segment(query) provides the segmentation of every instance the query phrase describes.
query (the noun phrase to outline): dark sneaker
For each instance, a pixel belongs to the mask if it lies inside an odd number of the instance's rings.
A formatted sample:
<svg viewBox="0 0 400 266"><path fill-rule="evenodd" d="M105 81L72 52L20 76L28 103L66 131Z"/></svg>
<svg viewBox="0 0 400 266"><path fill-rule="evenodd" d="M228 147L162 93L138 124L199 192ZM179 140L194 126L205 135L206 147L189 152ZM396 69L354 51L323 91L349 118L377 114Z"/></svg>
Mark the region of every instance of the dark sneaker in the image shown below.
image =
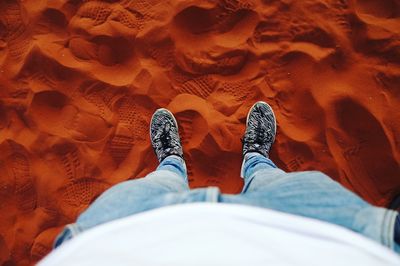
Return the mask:
<svg viewBox="0 0 400 266"><path fill-rule="evenodd" d="M242 140L243 146L243 156L249 152L257 152L267 157L270 149L275 139L276 131L276 119L273 111L271 107L265 102L259 101L252 106L247 116L246 129L244 136Z"/></svg>
<svg viewBox="0 0 400 266"><path fill-rule="evenodd" d="M388 208L394 210L400 211L400 194L399 194L395 196L390 203Z"/></svg>
<svg viewBox="0 0 400 266"><path fill-rule="evenodd" d="M183 158L183 153L178 130L178 126L175 118L171 112L166 109L163 108L156 110L152 117L150 125L150 137L153 148L160 163L168 156L173 155L181 156L179 157Z"/></svg>

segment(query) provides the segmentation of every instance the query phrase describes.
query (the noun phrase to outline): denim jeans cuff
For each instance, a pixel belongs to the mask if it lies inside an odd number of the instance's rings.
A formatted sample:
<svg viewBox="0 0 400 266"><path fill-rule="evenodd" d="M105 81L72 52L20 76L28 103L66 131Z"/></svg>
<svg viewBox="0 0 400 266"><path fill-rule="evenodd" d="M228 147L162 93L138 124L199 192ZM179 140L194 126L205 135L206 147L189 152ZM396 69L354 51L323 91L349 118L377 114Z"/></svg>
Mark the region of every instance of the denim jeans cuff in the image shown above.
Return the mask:
<svg viewBox="0 0 400 266"><path fill-rule="evenodd" d="M240 176L241 178L245 178L246 176L246 172L249 166L249 162L252 158L257 156L261 156L261 154L254 152L250 152L246 154L245 155L242 162Z"/></svg>
<svg viewBox="0 0 400 266"><path fill-rule="evenodd" d="M69 224L65 226L63 230L56 238L53 244L53 248L56 248L62 244L66 241L71 239L82 232L83 230L75 223L71 224Z"/></svg>
<svg viewBox="0 0 400 266"><path fill-rule="evenodd" d="M157 170L165 170L170 171L180 176L181 177L183 177L186 182L188 181L186 164L183 158L180 157L175 155L170 155L163 160L157 168Z"/></svg>
<svg viewBox="0 0 400 266"><path fill-rule="evenodd" d="M241 168L241 172L240 175L243 179L248 178L253 175L257 170L269 168L275 169L278 168L272 161L271 159L265 157L259 153L255 152L248 152L244 157ZM257 163L262 163L261 165Z"/></svg>
<svg viewBox="0 0 400 266"><path fill-rule="evenodd" d="M396 250L396 247L394 239L394 229L397 212L395 211L384 208L372 206L368 206L359 210L354 217L352 228L363 235L372 239L393 250Z"/></svg>
<svg viewBox="0 0 400 266"><path fill-rule="evenodd" d="M385 215L383 219L382 226L382 242L384 245L389 247L390 249L395 250L396 248L396 244L394 240L395 226L395 221L398 214L398 212L396 211L390 210L386 210Z"/></svg>

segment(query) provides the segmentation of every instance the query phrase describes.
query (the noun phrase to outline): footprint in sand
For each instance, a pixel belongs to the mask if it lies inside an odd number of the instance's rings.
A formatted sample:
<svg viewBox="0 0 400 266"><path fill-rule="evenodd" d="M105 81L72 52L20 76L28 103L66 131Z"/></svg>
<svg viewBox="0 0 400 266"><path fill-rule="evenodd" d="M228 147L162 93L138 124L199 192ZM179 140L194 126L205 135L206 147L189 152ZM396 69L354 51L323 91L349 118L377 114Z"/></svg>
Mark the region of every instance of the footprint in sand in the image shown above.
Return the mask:
<svg viewBox="0 0 400 266"><path fill-rule="evenodd" d="M179 122L179 128L181 139L182 144L185 145L190 145L192 142L192 136L200 135L198 134L194 135L194 131L193 128L194 128L200 123L195 123L199 121L202 125L201 129L203 129L207 128L207 124L200 114L194 111L190 110L185 110L187 111L180 112L175 115L177 118Z"/></svg>
<svg viewBox="0 0 400 266"><path fill-rule="evenodd" d="M109 133L111 126L103 119L98 115L82 110L71 101L68 97L61 93L56 91L44 91L35 94L33 98L32 103L28 111L28 116L31 117L35 125L41 130L49 134L72 139L76 141L91 142L99 141L105 138Z"/></svg>
<svg viewBox="0 0 400 266"><path fill-rule="evenodd" d="M257 96L261 94L261 90L257 86L253 86L251 81L243 80L245 81L223 81L218 84L214 92L206 99L212 103L215 109L220 112L227 116L230 116L236 112L240 108L247 104L245 102L251 102L247 105L252 105L257 97Z"/></svg>
<svg viewBox="0 0 400 266"><path fill-rule="evenodd" d="M135 142L134 136L131 130L131 126L127 124L122 123L118 123L114 134L109 141L108 146L109 153L115 164L118 165L122 163L127 157L133 146Z"/></svg>
<svg viewBox="0 0 400 266"><path fill-rule="evenodd" d="M15 61L21 62L25 55L27 55L32 44L32 40L30 31L28 29L28 23L26 13L26 11L23 6L19 3L20 1L12 0L8 1L0 1L0 39L6 43L9 57L7 61L13 60L15 65Z"/></svg>
<svg viewBox="0 0 400 266"><path fill-rule="evenodd" d="M310 90L290 89L279 91L275 99L275 100L278 107L277 112L282 117L278 117L281 126L281 130L288 136L294 140L301 142L308 141L314 138L321 133L320 125L324 123L324 114L323 109L317 102Z"/></svg>
<svg viewBox="0 0 400 266"><path fill-rule="evenodd" d="M75 37L69 40L67 45L72 53L75 57L81 60L94 60L105 66L114 66L118 64L125 64L130 62L133 57L133 53L134 49L133 44L127 39L123 37L96 36L88 40L80 37Z"/></svg>
<svg viewBox="0 0 400 266"><path fill-rule="evenodd" d="M82 4L71 22L73 27L82 27L82 25L86 27L88 31L95 32L99 32L112 33L112 29L121 31L125 30L130 32L131 34L135 34L141 28L144 21L144 15L138 11L130 8L126 9L121 3L109 3L101 1L90 1Z"/></svg>
<svg viewBox="0 0 400 266"><path fill-rule="evenodd" d="M189 73L196 74L208 74L231 75L236 74L242 70L246 65L253 63L253 58L251 54L248 50L246 41L258 22L258 15L253 11L244 7L237 7L217 5L209 7L190 6L184 9L176 15L173 19L171 30L171 35L176 47L176 60L180 68Z"/></svg>
<svg viewBox="0 0 400 266"><path fill-rule="evenodd" d="M299 142L292 140L290 140L279 145L283 151L280 159L285 161L287 167L289 171L302 171L307 170L308 164L307 162L312 162L316 160L315 156L309 144L305 142Z"/></svg>
<svg viewBox="0 0 400 266"><path fill-rule="evenodd" d="M64 14L63 10L59 10L54 8L45 8L37 19L35 33L42 33L46 34L46 32L51 32L55 34L62 34L62 32L66 30L68 25L67 12L65 13Z"/></svg>
<svg viewBox="0 0 400 266"><path fill-rule="evenodd" d="M34 240L30 251L30 256L33 261L37 261L44 257L46 255L52 250L52 246L55 238L60 232L60 228L55 227L57 228L51 228L41 232Z"/></svg>
<svg viewBox="0 0 400 266"><path fill-rule="evenodd" d="M78 34L70 39L67 45L74 56L79 59L84 60L94 60L105 66L113 66L119 64L130 64L134 58L134 52L133 39L141 28L143 21L143 15L139 12L127 10L120 3L111 3L96 1L90 1L81 5L75 15L71 20L69 26L73 32Z"/></svg>
<svg viewBox="0 0 400 266"><path fill-rule="evenodd" d="M400 35L400 2L395 0L384 0L380 1L366 0L359 0L355 2L355 16L360 20L359 27L356 28L356 33L359 37L355 45L360 51L370 56L384 58L388 61L397 64L400 62L400 56L398 52L398 38L394 37Z"/></svg>
<svg viewBox="0 0 400 266"><path fill-rule="evenodd" d="M29 238L26 236L25 240L28 240L30 247L27 251L28 253L30 249L30 258L35 261L38 260L51 251L53 242L55 238L60 231L61 227L56 227L63 219L58 211L40 206L36 208L33 214L35 218L35 224L32 224L32 220L27 219L23 222L21 227L26 227L26 225L33 225L30 234Z"/></svg>
<svg viewBox="0 0 400 266"><path fill-rule="evenodd" d="M372 0L359 0L355 1L355 7L357 12L379 18L389 19L394 18L398 18L400 15L400 2L396 0L382 0L378 1Z"/></svg>
<svg viewBox="0 0 400 266"><path fill-rule="evenodd" d="M28 153L25 147L11 140L6 140L0 146L1 154L5 157L2 157L4 163L2 168L4 171L1 176L1 185L3 185L0 193L5 195L11 192L14 195L6 195L9 197L14 197L18 211L27 212L34 210L37 204L37 195L35 185L35 180L32 174L31 168L31 164ZM7 207L4 205L0 204L0 207Z"/></svg>
<svg viewBox="0 0 400 266"><path fill-rule="evenodd" d="M60 191L62 197L61 201L72 207L80 207L89 205L93 200L110 186L106 183L93 178L85 177L74 181L61 188Z"/></svg>
<svg viewBox="0 0 400 266"><path fill-rule="evenodd" d="M174 87L179 93L186 93L199 96L200 97L206 99L214 90L216 86L217 82L211 75L201 75L203 76L194 77Z"/></svg>
<svg viewBox="0 0 400 266"><path fill-rule="evenodd" d="M148 130L150 117L156 108L155 103L147 96L135 96L127 94L115 101L113 107L118 115L118 123L115 130L108 143L106 148L111 157L116 165L120 165L128 156L128 155L134 147L140 148L142 146L148 146Z"/></svg>
<svg viewBox="0 0 400 266"><path fill-rule="evenodd" d="M52 146L47 159L53 167L53 170L55 173L57 168L60 168L60 172L64 175L63 179L72 182L86 175L84 162L83 164L82 159L83 156L78 149L76 145L68 142L57 144ZM57 160L53 160L54 157Z"/></svg>
<svg viewBox="0 0 400 266"><path fill-rule="evenodd" d="M327 136L329 145L335 154L340 154L339 163L343 168L352 183L358 187L360 192L368 199L376 203L382 204L382 198L390 198L392 191L398 187L398 175L400 168L393 156L390 144L379 120L367 109L357 102L350 98L344 98L335 102L334 106L336 114L336 122L339 129L328 129Z"/></svg>

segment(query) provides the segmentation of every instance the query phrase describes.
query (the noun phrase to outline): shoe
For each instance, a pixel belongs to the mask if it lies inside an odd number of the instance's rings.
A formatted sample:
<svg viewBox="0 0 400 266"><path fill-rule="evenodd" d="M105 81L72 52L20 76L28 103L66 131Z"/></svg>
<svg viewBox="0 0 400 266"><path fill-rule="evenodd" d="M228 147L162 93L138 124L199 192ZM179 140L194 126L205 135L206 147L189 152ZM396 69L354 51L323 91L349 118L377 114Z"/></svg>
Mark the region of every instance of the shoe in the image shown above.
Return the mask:
<svg viewBox="0 0 400 266"><path fill-rule="evenodd" d="M388 207L390 209L400 211L400 194L399 194L395 196L390 203Z"/></svg>
<svg viewBox="0 0 400 266"><path fill-rule="evenodd" d="M248 114L246 124L246 130L244 136L242 140L243 146L243 156L249 152L257 152L261 154L267 158L272 145L275 139L276 131L276 119L273 111L271 107L265 102L259 101L252 106Z"/></svg>
<svg viewBox="0 0 400 266"><path fill-rule="evenodd" d="M176 155L183 158L183 152L178 130L178 126L175 118L171 112L164 108L156 110L151 119L150 128L150 135L152 146L160 163L168 156L172 155Z"/></svg>

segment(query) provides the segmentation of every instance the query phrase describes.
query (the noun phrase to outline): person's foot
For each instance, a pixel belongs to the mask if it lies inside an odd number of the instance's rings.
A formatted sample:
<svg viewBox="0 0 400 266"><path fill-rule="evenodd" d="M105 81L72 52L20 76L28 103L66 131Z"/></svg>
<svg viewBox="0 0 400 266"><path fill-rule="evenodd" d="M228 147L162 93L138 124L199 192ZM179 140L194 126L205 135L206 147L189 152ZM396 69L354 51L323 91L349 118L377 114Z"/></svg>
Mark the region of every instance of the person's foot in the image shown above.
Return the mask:
<svg viewBox="0 0 400 266"><path fill-rule="evenodd" d="M250 152L257 152L261 154L267 158L272 145L275 139L276 131L276 119L273 111L271 107L265 102L259 101L253 105L249 111L247 118L246 126L246 130L244 136L242 140L243 146L243 156Z"/></svg>
<svg viewBox="0 0 400 266"><path fill-rule="evenodd" d="M156 110L151 119L150 128L150 137L152 145L157 157L159 162L161 162L168 156L172 155L176 155L183 158L183 152L178 130L178 126L175 118L172 113L168 109L161 108Z"/></svg>
<svg viewBox="0 0 400 266"><path fill-rule="evenodd" d="M390 209L400 211L400 194L399 194L394 197L393 198L388 207Z"/></svg>

